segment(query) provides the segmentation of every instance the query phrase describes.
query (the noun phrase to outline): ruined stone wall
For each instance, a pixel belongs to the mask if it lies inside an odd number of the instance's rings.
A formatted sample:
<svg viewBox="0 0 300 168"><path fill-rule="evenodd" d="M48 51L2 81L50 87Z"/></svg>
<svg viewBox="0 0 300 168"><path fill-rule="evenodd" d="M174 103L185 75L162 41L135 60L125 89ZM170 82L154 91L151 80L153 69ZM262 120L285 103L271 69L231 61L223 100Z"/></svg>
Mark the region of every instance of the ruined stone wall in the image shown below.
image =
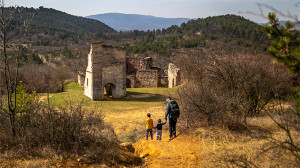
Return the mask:
<svg viewBox="0 0 300 168"><path fill-rule="evenodd" d="M142 71L137 71L136 77L137 79L136 83L137 87L158 87L159 85L158 79L159 75L158 70L140 70Z"/></svg>
<svg viewBox="0 0 300 168"><path fill-rule="evenodd" d="M180 69L178 68L174 64L170 63L168 67L168 81L169 85L168 83L169 88L175 87L181 84L181 80Z"/></svg>
<svg viewBox="0 0 300 168"><path fill-rule="evenodd" d="M136 84L136 79L137 81L136 76L137 75L127 75L126 80L126 87L129 88L133 88L137 87Z"/></svg>
<svg viewBox="0 0 300 168"><path fill-rule="evenodd" d="M112 84L112 97L117 98L126 96L126 54L124 48L118 48L110 46L104 45L101 43L93 43L90 52L88 56L88 66L86 70L85 89L85 95L89 97L94 100L102 100L104 97L104 88L106 84Z"/></svg>
<svg viewBox="0 0 300 168"><path fill-rule="evenodd" d="M127 57L126 60L126 67L127 65L126 73L129 74L136 74L136 71L141 70L151 70L153 65L153 59L151 57L141 58L135 58Z"/></svg>
<svg viewBox="0 0 300 168"><path fill-rule="evenodd" d="M126 72L129 76L130 75L134 74L135 75L137 70L139 69L140 65L140 59L128 57L126 59Z"/></svg>
<svg viewBox="0 0 300 168"><path fill-rule="evenodd" d="M85 74L84 74L81 72L79 72L78 75L78 82L80 86L84 86L85 78Z"/></svg>
<svg viewBox="0 0 300 168"><path fill-rule="evenodd" d="M139 70L150 70L152 68L153 64L153 59L151 57L147 57L141 60L140 61L140 66Z"/></svg>
<svg viewBox="0 0 300 168"><path fill-rule="evenodd" d="M159 68L152 67L153 63L153 59L151 57L141 58L134 58L128 57L127 59L126 57L127 71L126 69L127 75L127 87L158 87L159 85L159 74L158 74L160 70Z"/></svg>

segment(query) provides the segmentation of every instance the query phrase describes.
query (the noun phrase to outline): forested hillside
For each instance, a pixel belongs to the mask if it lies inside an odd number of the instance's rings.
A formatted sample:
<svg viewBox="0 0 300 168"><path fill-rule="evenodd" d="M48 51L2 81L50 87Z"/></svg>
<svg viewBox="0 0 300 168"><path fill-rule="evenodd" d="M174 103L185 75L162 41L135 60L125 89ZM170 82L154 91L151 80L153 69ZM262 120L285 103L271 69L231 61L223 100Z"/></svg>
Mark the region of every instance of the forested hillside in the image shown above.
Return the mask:
<svg viewBox="0 0 300 168"><path fill-rule="evenodd" d="M223 15L221 16L217 16L204 18L200 18L196 20L191 20L186 23L182 23L180 27L173 26L165 30L165 33L170 34L176 34L180 33L193 35L191 34L199 33L207 35L212 34L212 35L224 38L238 38L256 42L263 43L267 38L261 26L254 22L237 15ZM163 32L164 34L164 29Z"/></svg>
<svg viewBox="0 0 300 168"><path fill-rule="evenodd" d="M151 51L160 55L171 56L173 49L177 49L184 48L190 49L199 47L206 48L208 43L224 43L220 45L225 45L225 43L231 43L231 45L247 47L246 48L262 49L266 48L264 46L268 41L267 37L264 32L262 26L255 23L240 16L232 15L222 15L224 16L219 16L203 18L200 18L196 20L191 20L186 23L183 23L179 26L174 25L166 29L151 31L146 32L144 36L139 40L136 41L133 45L127 44L125 46L127 50L136 53L146 53L147 56L147 51Z"/></svg>
<svg viewBox="0 0 300 168"><path fill-rule="evenodd" d="M99 21L82 17L75 16L50 8L39 7L38 9L32 8L16 7L10 7L8 8L4 8L5 15L9 16L9 13L13 13L13 17L11 23L9 26L11 45L22 43L20 47L19 59L28 62L32 61L41 64L44 62L49 62L49 59L59 56L62 56L69 59L70 58L85 56L91 42L96 41L95 38L98 34L109 33L115 34L117 32L110 27ZM20 43L18 41L20 38L20 34L24 34L25 31L26 36L22 37ZM28 25L25 27L21 25Z"/></svg>
<svg viewBox="0 0 300 168"><path fill-rule="evenodd" d="M45 8L41 7L37 9L31 8L27 8L19 7L19 9L23 14L21 16L28 17L31 22L30 26L32 33L43 33L47 34L64 33L74 33L78 34L83 33L94 33L115 32L115 30L110 27L99 21L82 17L75 16L50 8ZM16 16L14 19L15 26L21 25L20 19L24 19ZM13 8L7 8L7 10L13 10Z"/></svg>
<svg viewBox="0 0 300 168"><path fill-rule="evenodd" d="M41 63L50 62L58 57L69 59L76 58L85 60L91 43L97 41L101 41L107 44L126 47L128 56L148 56L153 57L158 66L162 68L171 60L178 59L183 55L192 55L202 53L204 49L208 52L219 49L229 51L233 53L237 51L253 52L266 51L265 45L268 41L261 26L240 16L232 15L227 15L204 18L200 18L196 20L191 20L178 26L174 25L168 28L144 31L135 30L126 32L117 32L100 21L74 16L52 9L40 7L39 9L29 8L19 8L23 11L23 16L32 16L29 29L31 34L26 41L27 45L22 47L20 58L26 62L31 61L41 64ZM18 27L21 23L19 18L15 17L13 26ZM85 65L77 66L76 70L85 67Z"/></svg>

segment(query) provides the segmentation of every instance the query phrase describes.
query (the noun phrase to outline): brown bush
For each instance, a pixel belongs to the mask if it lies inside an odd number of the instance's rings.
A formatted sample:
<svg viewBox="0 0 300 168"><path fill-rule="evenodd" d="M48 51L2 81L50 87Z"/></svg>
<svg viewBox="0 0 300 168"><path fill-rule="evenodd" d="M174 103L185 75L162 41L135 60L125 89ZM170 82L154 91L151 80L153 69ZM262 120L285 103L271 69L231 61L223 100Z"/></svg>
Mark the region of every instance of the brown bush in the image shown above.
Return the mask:
<svg viewBox="0 0 300 168"><path fill-rule="evenodd" d="M10 159L11 158L16 159L21 158L29 159L33 157L64 159L79 159L87 163L97 163L116 164L113 162L118 162L119 147L118 146L119 142L112 128L105 125L101 115L97 109L89 109L83 108L82 103L75 105L68 102L65 107L54 109L42 105L37 101L29 105L33 107L31 111L26 111L17 115L18 119L16 123L16 136L12 136L10 128L9 117L4 109L0 111L0 150L2 158Z"/></svg>
<svg viewBox="0 0 300 168"><path fill-rule="evenodd" d="M245 56L234 56L211 57L204 63L186 59L185 74L190 74L187 76L188 82L178 90L183 108L183 116L192 123L198 121L202 118L206 118L208 124L213 125L224 124L228 126L232 129L242 129L247 125L246 120L247 117L261 114L265 107L270 101L277 96L284 98L290 91L291 86L290 81L292 77L281 65L274 63L266 56L243 55Z"/></svg>
<svg viewBox="0 0 300 168"><path fill-rule="evenodd" d="M18 80L23 82L24 86L25 85L28 92L32 92L34 91L38 93L52 93L61 92L65 91L65 84L66 86L68 80L73 79L72 72L66 68L62 66L57 66L53 67L46 65L29 64L21 68L19 75Z"/></svg>

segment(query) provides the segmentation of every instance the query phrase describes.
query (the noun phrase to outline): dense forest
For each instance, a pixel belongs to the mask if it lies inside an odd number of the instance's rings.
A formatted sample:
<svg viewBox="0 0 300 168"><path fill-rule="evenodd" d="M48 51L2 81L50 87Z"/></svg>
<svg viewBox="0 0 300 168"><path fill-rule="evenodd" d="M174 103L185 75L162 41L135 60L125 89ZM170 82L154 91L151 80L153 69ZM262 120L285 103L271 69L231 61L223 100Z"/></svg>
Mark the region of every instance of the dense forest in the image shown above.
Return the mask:
<svg viewBox="0 0 300 168"><path fill-rule="evenodd" d="M208 41L221 41L224 43L232 43L246 47L257 48L265 48L264 45L268 41L266 36L263 30L262 26L255 23L240 16L232 15L223 15L221 16L210 17L204 18L200 18L196 20L191 20L178 26L174 25L166 29L149 31L145 32L145 35L141 39L136 41L133 45L126 44L125 46L127 50L136 53L146 53L150 50L160 55L164 55L170 57L172 49L184 48L188 48L205 47Z"/></svg>
<svg viewBox="0 0 300 168"><path fill-rule="evenodd" d="M244 18L241 16L231 15L227 14L229 15L216 16L204 18L200 18L196 20L191 20L186 23L181 24L181 27L173 26L165 30L161 30L163 34L176 34L181 33L189 35L192 35L196 33L201 33L207 35L212 35L217 36L223 38L229 38L233 39L236 38L243 39L260 43L263 43L267 38L261 26L254 22Z"/></svg>
<svg viewBox="0 0 300 168"><path fill-rule="evenodd" d="M57 35L60 39L64 39L73 38L81 36L91 36L92 34L99 33L115 32L115 30L110 27L99 21L82 17L75 16L50 8L51 9L40 7L38 9L30 8L18 7L18 11L22 13L21 17L22 16L27 18L19 18L17 12L14 17L12 25L14 29L18 30L23 23L24 19L29 22L30 22L29 27L29 33L34 34L42 33L48 35L52 36ZM6 8L7 12L12 11L16 8L11 7L10 8Z"/></svg>

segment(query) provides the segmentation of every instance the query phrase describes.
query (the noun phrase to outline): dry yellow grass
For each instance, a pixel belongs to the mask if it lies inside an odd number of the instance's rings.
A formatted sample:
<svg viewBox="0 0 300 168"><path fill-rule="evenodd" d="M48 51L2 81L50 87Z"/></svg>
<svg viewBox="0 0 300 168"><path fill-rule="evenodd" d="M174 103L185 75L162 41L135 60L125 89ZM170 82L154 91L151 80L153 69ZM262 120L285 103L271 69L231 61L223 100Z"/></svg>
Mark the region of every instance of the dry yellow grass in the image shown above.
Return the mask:
<svg viewBox="0 0 300 168"><path fill-rule="evenodd" d="M248 167L254 167L254 165L261 167L267 167L279 165L288 165L285 167L293 167L290 154L286 153L280 160L274 161L275 160L269 152L258 157L262 150L261 149L267 141L252 138L246 133L235 133L226 129L215 128L211 127L199 128L192 133L179 137L173 141L168 142L168 136L167 125L164 129L162 142L152 141L144 141L146 113L151 113L155 122L159 118L164 118L165 104L164 95L174 95L175 89L171 90L163 88L133 88L128 90L128 98L111 100L99 102L88 102L88 107L97 106L104 116L105 122L111 125L122 140L136 140L139 138L143 138L134 145L139 155L149 154L145 166L152 167L228 167L236 167L229 163L235 161L239 163L243 161L249 162ZM273 121L268 117L256 117L248 120L249 125L253 126L253 131L259 133L271 134L275 139L285 139L284 132L280 131ZM185 122L180 120L179 126ZM75 92L82 94L83 90ZM176 157L176 163L171 163Z"/></svg>
<svg viewBox="0 0 300 168"><path fill-rule="evenodd" d="M154 168L158 168L165 167L163 168L192 167L199 167L203 159L202 155L202 146L199 140L194 137L190 135L179 135L178 137L171 141L168 140L168 132L164 130L162 141L152 140L147 140L149 141L143 139L136 143L134 145L137 155L145 157L146 162L144 166Z"/></svg>
<svg viewBox="0 0 300 168"><path fill-rule="evenodd" d="M297 163L291 153L286 150L282 150L280 154L274 153L279 151L278 149L269 152L263 153L263 148L266 147L269 141L264 139L255 138L249 135L261 134L265 134L282 141L286 140L286 134L276 126L274 122L268 117L255 117L248 120L250 126L256 127L251 132L240 134L242 133L235 133L229 130L211 127L209 128L199 128L194 132L199 138L203 147L203 153L204 159L200 167L206 167L210 168L217 167L243 167L238 165L242 165L245 167L284 167L288 168L293 167L298 167ZM299 132L293 131L292 133L295 139L299 145L300 137Z"/></svg>
<svg viewBox="0 0 300 168"><path fill-rule="evenodd" d="M174 94L175 89L171 90L163 88L138 88L128 89L128 97L123 99L116 99L97 102L89 101L83 94L83 89L76 84L72 83L67 93L54 94L51 99L56 101L57 104L64 105L63 100L72 97L73 101L78 101L82 98L87 100L86 106L89 108L96 106L104 116L104 121L113 127L117 135L123 140L133 141L142 138L133 145L136 149L136 154L146 156L144 167L224 167L237 167L234 162L241 164L248 164L248 167L298 167L294 164L293 157L285 151L281 153L281 155L274 158L272 153L266 153L260 156L262 147L264 147L268 140L262 139L251 138L250 133L237 133L230 131L225 128L206 127L196 129L189 133L182 131L182 134L172 141L168 142L168 125L164 125L163 137L162 141L152 140L144 141L146 113L151 113L155 122L159 118L164 119L165 103L164 95ZM282 140L286 138L285 133L279 129L269 117L256 117L248 120L248 124L253 128L251 134L265 134L272 135L274 138ZM299 132L294 131L295 139L300 142L300 137ZM179 130L183 130L181 126L185 122L179 119ZM34 163L29 163L35 165L40 162ZM45 165L50 165L48 161Z"/></svg>

